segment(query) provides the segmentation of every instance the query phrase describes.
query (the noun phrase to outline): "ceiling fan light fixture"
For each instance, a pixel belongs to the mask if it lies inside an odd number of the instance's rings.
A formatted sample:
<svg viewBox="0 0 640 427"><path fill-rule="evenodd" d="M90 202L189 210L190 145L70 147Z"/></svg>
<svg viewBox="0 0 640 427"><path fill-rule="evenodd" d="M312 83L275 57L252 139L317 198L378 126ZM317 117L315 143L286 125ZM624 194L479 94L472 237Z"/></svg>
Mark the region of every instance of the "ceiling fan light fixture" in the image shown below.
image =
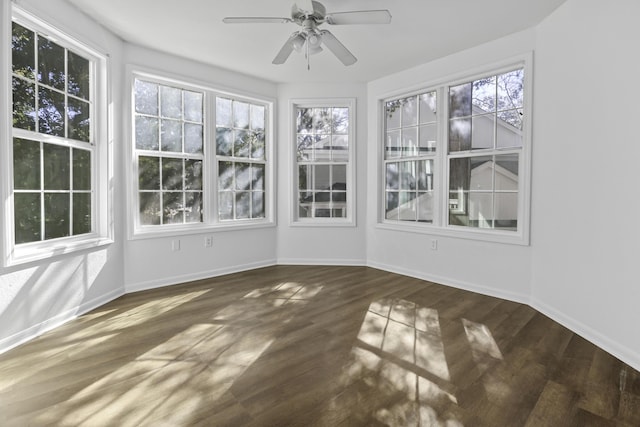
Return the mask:
<svg viewBox="0 0 640 427"><path fill-rule="evenodd" d="M297 52L302 52L304 46L307 39L305 34L301 32L293 39L292 43L294 48Z"/></svg>

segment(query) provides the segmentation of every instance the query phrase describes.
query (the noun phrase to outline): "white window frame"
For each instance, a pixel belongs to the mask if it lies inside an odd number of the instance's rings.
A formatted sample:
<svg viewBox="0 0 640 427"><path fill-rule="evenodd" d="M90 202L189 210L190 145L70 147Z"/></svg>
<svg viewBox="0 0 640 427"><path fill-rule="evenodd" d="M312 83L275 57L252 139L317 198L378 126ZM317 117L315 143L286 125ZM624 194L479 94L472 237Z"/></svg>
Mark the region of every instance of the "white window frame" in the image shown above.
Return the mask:
<svg viewBox="0 0 640 427"><path fill-rule="evenodd" d="M22 137L46 142L67 141L66 139L20 129L14 131L12 125L12 96L7 96L1 106L3 137L2 151L3 165L3 183L2 190L4 202L4 224L3 265L7 267L75 252L113 243L112 206L112 194L109 189L108 182L113 175L111 162L112 148L109 139L109 115L108 111L110 84L108 72L110 66L108 56L84 40L78 40L61 29L55 27L44 20L12 3L9 16L2 23L2 40L6 40L1 49L5 66L0 73L2 83L6 89L6 93L11 94L11 43L11 27L13 21L31 30L46 35L65 48L78 52L90 60L92 84L91 89L91 122L92 184L92 232L84 234L15 245L14 228L13 184L13 137Z"/></svg>
<svg viewBox="0 0 640 427"><path fill-rule="evenodd" d="M129 107L125 109L125 116L124 122L129 130L127 140L127 169L126 173L128 210L131 214L127 215L128 233L129 240L186 235L228 230L273 227L275 222L273 171L275 167L274 150L274 111L275 101L270 98L218 89L207 83L141 66L129 64L127 68L127 78L125 99L129 100ZM202 178L203 210L203 222L194 223L153 225L141 225L139 219L138 180L138 168L135 158L135 99L134 84L137 79L178 88L203 93L203 174ZM225 220L218 220L218 199L217 180L218 174L216 148L216 100L217 96L264 106L265 110L265 186L265 218Z"/></svg>
<svg viewBox="0 0 640 427"><path fill-rule="evenodd" d="M342 227L356 227L356 125L356 98L306 98L304 99L292 99L289 106L290 128L290 139L291 143L289 148L290 170L291 183L289 187L291 192L290 203L290 225L294 227ZM348 151L347 170L346 217L325 217L299 218L299 175L297 155L297 108L348 108L349 112Z"/></svg>
<svg viewBox="0 0 640 427"><path fill-rule="evenodd" d="M492 242L521 245L529 245L530 239L531 156L533 56L531 52L449 77L415 86L404 91L400 90L385 94L377 98L378 136L378 182L377 199L378 213L377 228ZM524 68L524 102L523 145L520 152L518 192L518 223L516 231L458 226L448 224L449 210L449 158L459 157L457 153L448 154L449 87L486 77L510 71L518 68ZM432 91L437 90L438 119L438 140L434 165L434 220L432 224L385 220L385 121L385 107L387 101L402 98L424 92ZM506 154L514 150L505 150Z"/></svg>

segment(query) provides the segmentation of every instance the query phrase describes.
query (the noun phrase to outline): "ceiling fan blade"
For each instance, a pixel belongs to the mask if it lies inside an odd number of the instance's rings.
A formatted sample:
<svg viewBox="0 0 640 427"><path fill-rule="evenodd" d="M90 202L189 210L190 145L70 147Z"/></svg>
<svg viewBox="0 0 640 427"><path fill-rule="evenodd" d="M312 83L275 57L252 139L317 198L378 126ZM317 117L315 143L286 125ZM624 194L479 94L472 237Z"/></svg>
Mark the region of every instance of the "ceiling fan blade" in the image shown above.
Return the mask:
<svg viewBox="0 0 640 427"><path fill-rule="evenodd" d="M285 43L274 59L273 58L272 64L279 65L285 63L288 58L294 49L294 41L298 34L299 33L293 33L290 37Z"/></svg>
<svg viewBox="0 0 640 427"><path fill-rule="evenodd" d="M358 60L335 36L327 30L321 30L320 32L323 42L328 49L346 66L354 64Z"/></svg>
<svg viewBox="0 0 640 427"><path fill-rule="evenodd" d="M228 24L235 24L258 23L288 23L293 21L289 18L275 17L225 17L222 21Z"/></svg>
<svg viewBox="0 0 640 427"><path fill-rule="evenodd" d="M367 10L363 11L340 12L328 14L325 21L332 25L372 24L389 24L391 21L391 13L387 10Z"/></svg>

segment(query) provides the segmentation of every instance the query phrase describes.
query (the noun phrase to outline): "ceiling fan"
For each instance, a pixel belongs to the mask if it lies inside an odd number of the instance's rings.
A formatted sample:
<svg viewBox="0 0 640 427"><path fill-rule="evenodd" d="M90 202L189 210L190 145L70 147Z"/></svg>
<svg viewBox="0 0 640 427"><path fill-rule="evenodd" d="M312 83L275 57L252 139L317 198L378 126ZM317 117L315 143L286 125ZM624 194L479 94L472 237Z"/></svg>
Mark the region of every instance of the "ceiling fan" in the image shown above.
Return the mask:
<svg viewBox="0 0 640 427"><path fill-rule="evenodd" d="M313 55L322 51L322 45L329 49L346 67L353 64L358 60L331 32L325 29L320 30L319 26L326 23L330 25L375 24L389 24L392 16L388 10L367 10L331 13L326 13L325 7L318 1L312 0L304 1L305 7L311 6L310 10L303 10L295 3L293 4L290 18L280 17L227 17L223 19L224 23L234 24L255 23L294 23L303 28L292 34L272 61L276 65L285 63L288 58L293 51L304 52L307 59L307 68L309 69L309 56Z"/></svg>

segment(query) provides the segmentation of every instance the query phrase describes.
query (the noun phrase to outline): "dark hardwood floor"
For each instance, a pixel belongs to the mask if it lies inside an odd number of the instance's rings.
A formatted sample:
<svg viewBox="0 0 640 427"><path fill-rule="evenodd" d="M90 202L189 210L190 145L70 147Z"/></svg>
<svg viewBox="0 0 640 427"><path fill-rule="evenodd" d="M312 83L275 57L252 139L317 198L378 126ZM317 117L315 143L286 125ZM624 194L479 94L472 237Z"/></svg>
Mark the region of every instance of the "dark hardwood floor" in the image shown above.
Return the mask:
<svg viewBox="0 0 640 427"><path fill-rule="evenodd" d="M197 282L127 295L0 356L0 426L407 426L486 427L525 426L640 426L640 373L528 306L364 267L328 267L276 266Z"/></svg>

